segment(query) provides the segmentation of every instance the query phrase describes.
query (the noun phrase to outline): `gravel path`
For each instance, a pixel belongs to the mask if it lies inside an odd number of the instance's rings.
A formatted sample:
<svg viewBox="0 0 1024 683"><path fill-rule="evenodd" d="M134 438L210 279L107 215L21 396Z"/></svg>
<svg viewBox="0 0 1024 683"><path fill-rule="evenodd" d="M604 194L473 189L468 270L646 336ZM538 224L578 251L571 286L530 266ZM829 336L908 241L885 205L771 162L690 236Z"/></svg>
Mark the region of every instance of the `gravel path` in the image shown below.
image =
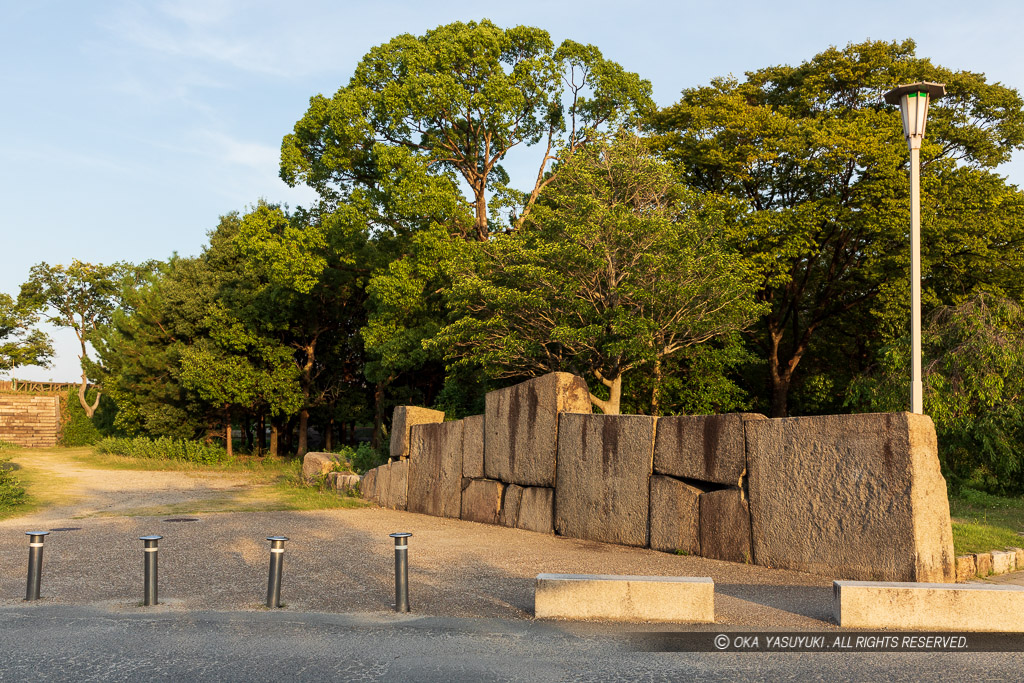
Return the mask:
<svg viewBox="0 0 1024 683"><path fill-rule="evenodd" d="M102 470L81 463L63 462L59 452L33 459L33 465L65 478L70 497L68 504L0 522L0 606L23 605L27 552L26 530L53 529L46 541L42 587L43 603L89 605L120 611L142 609L142 534L160 534L160 605L156 610L263 610L269 554L266 536L282 534L292 538L286 545L282 598L287 610L345 613L385 613L393 609L394 554L389 532L410 531L410 594L414 614L456 617L532 618L534 577L542 572L710 576L716 583L716 612L721 626L783 628L831 628L831 581L825 577L625 547L371 507L323 511L207 513L188 515L197 521L172 521L186 516L126 516L118 512L154 505L194 503L201 510L202 501L231 489L253 485L244 474Z"/></svg>

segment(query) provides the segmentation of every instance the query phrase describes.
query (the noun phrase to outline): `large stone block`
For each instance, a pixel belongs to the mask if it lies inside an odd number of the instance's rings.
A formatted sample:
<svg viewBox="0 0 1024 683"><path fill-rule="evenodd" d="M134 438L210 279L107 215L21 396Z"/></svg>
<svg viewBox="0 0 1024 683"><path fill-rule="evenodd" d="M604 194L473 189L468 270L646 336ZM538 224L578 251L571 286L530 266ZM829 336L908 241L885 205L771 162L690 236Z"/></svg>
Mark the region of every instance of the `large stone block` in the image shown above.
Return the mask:
<svg viewBox="0 0 1024 683"><path fill-rule="evenodd" d="M515 484L506 486L502 502L498 523L503 526L515 528L518 523L524 488Z"/></svg>
<svg viewBox="0 0 1024 683"><path fill-rule="evenodd" d="M463 476L469 478L484 478L484 427L485 417L481 415L465 417L462 421L464 425L463 448Z"/></svg>
<svg viewBox="0 0 1024 683"><path fill-rule="evenodd" d="M993 573L992 559L992 555L989 551L985 553L978 553L974 554L975 564L977 576L982 577L987 577Z"/></svg>
<svg viewBox="0 0 1024 683"><path fill-rule="evenodd" d="M409 465L408 511L436 516L459 518L461 510L464 423L459 421L431 424L420 424L411 428L411 443Z"/></svg>
<svg viewBox="0 0 1024 683"><path fill-rule="evenodd" d="M554 533L554 502L555 492L553 488L539 487L529 487L524 489L520 507L517 528L541 533Z"/></svg>
<svg viewBox="0 0 1024 683"><path fill-rule="evenodd" d="M836 577L866 580L952 582L956 577L946 484L939 469L935 431L930 417L908 413L886 413L777 419L746 422L749 499L751 513L754 563L775 567L793 569Z"/></svg>
<svg viewBox="0 0 1024 683"><path fill-rule="evenodd" d="M745 452L744 423L748 421L768 419L761 414L734 414L699 416L673 416L660 418L658 422L654 461L654 472L684 478L735 486L739 486L741 479L747 468Z"/></svg>
<svg viewBox="0 0 1024 683"><path fill-rule="evenodd" d="M396 406L393 413L390 443L390 454L392 458L404 458L410 455L410 430L414 425L439 423L444 421L445 412L414 406Z"/></svg>
<svg viewBox="0 0 1024 683"><path fill-rule="evenodd" d="M834 581L833 608L835 620L841 628L889 629L955 631L1024 632L1024 621L1020 616L1024 609L1024 587L1009 585L862 582L857 581Z"/></svg>
<svg viewBox="0 0 1024 683"><path fill-rule="evenodd" d="M486 480L466 480L462 495L462 502L461 519L490 524L498 524L503 494L504 485L501 481Z"/></svg>
<svg viewBox="0 0 1024 683"><path fill-rule="evenodd" d="M558 417L560 412L591 413L591 405L588 386L582 378L568 373L551 373L517 385L488 393L486 399L484 468L486 477L525 486L555 486L557 439L559 426Z"/></svg>
<svg viewBox="0 0 1024 683"><path fill-rule="evenodd" d="M741 490L736 487L704 492L700 497L700 549L703 557L734 562L752 563L750 514L748 504Z"/></svg>
<svg viewBox="0 0 1024 683"><path fill-rule="evenodd" d="M535 596L535 617L555 619L714 623L714 585L712 579L707 577L628 576L602 575L539 574L536 579Z"/></svg>
<svg viewBox="0 0 1024 683"><path fill-rule="evenodd" d="M387 465L380 467L377 481L378 503L383 507L401 510L405 510L407 506L409 460L394 461Z"/></svg>
<svg viewBox="0 0 1024 683"><path fill-rule="evenodd" d="M699 499L703 490L672 477L655 475L650 478L650 548L668 552L680 551L692 555L700 555L700 528Z"/></svg>
<svg viewBox="0 0 1024 683"><path fill-rule="evenodd" d="M564 413L560 418L558 449L558 475L555 498L556 530L566 536L642 547L648 545L648 528L651 472L656 418L638 415L591 415Z"/></svg>
<svg viewBox="0 0 1024 683"><path fill-rule="evenodd" d="M366 472L362 480L360 489L362 498L375 501L377 494L377 481L379 468L375 468Z"/></svg>

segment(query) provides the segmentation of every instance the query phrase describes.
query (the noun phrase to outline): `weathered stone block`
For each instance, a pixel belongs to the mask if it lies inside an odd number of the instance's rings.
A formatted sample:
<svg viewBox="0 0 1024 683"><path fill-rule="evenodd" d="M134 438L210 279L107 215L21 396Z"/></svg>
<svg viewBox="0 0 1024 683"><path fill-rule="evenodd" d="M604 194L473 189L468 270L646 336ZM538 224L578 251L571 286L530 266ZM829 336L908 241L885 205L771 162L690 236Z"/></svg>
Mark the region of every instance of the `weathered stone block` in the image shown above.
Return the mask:
<svg viewBox="0 0 1024 683"><path fill-rule="evenodd" d="M964 583L970 581L977 575L975 560L973 555L968 554L955 557L956 569L956 583Z"/></svg>
<svg viewBox="0 0 1024 683"><path fill-rule="evenodd" d="M368 500L376 500L378 468L374 468L366 472L361 483L361 497Z"/></svg>
<svg viewBox="0 0 1024 683"><path fill-rule="evenodd" d="M484 478L484 425L485 419L483 415L465 417L462 421L464 425L463 448L463 476L470 478Z"/></svg>
<svg viewBox="0 0 1024 683"><path fill-rule="evenodd" d="M668 552L680 551L692 555L700 555L700 529L699 498L703 490L671 477L656 475L650 478L650 548Z"/></svg>
<svg viewBox="0 0 1024 683"><path fill-rule="evenodd" d="M554 509L555 489L542 487L527 487L523 491L516 528L542 533L554 533Z"/></svg>
<svg viewBox="0 0 1024 683"><path fill-rule="evenodd" d="M378 494L377 502L383 507L405 510L407 506L408 484L408 460L393 462L378 468L377 490Z"/></svg>
<svg viewBox="0 0 1024 683"><path fill-rule="evenodd" d="M303 479L308 483L312 483L326 473L331 472L337 464L341 462L341 457L335 454L318 452L307 452L303 459L302 470Z"/></svg>
<svg viewBox="0 0 1024 683"><path fill-rule="evenodd" d="M711 578L648 576L541 574L536 578L535 597L535 617L558 619L714 623L714 584Z"/></svg>
<svg viewBox="0 0 1024 683"><path fill-rule="evenodd" d="M374 501L382 507L389 507L388 503L389 499L391 471L391 463L376 468L377 475L376 478L376 485Z"/></svg>
<svg viewBox="0 0 1024 683"><path fill-rule="evenodd" d="M1018 570L1024 570L1024 549L1018 548L1012 548L1015 554L1016 566Z"/></svg>
<svg viewBox="0 0 1024 683"><path fill-rule="evenodd" d="M588 387L582 378L568 373L551 373L517 385L488 393L486 397L484 469L486 477L525 486L554 486L558 431L559 427L558 416L560 412L591 413Z"/></svg>
<svg viewBox="0 0 1024 683"><path fill-rule="evenodd" d="M1001 574L1013 572L1016 568L1016 556L1014 552L996 551L991 551L992 561L992 572L995 574Z"/></svg>
<svg viewBox="0 0 1024 683"><path fill-rule="evenodd" d="M903 581L951 582L956 577L946 484L939 469L935 431L930 417L908 413L889 413L793 418L746 422L749 499L752 523L753 559L757 564L853 579Z"/></svg>
<svg viewBox="0 0 1024 683"><path fill-rule="evenodd" d="M500 481L483 479L485 480L469 480L463 488L461 518L465 520L491 524L498 524L504 486Z"/></svg>
<svg viewBox="0 0 1024 683"><path fill-rule="evenodd" d="M563 413L560 418L558 446L558 474L555 497L556 530L566 536L642 547L648 545L648 529L650 493L649 482L652 464L656 418L637 415L592 415Z"/></svg>
<svg viewBox="0 0 1024 683"><path fill-rule="evenodd" d="M410 430L414 425L439 423L444 421L445 412L414 406L396 406L393 412L390 446L390 454L392 458L404 458L410 455Z"/></svg>
<svg viewBox="0 0 1024 683"><path fill-rule="evenodd" d="M850 581L834 581L833 609L835 621L843 628L888 629L952 631L1022 632L1024 628L1020 615L1024 610L1024 587L1008 585L911 583L885 583Z"/></svg>
<svg viewBox="0 0 1024 683"><path fill-rule="evenodd" d="M412 427L409 467L408 510L430 515L457 518L461 515L464 422L459 421L431 424L422 424Z"/></svg>
<svg viewBox="0 0 1024 683"><path fill-rule="evenodd" d="M699 416L673 416L660 418L658 422L654 461L654 473L728 485L739 486L741 479L747 468L745 450L744 423L753 420L766 420L762 414L734 414Z"/></svg>
<svg viewBox="0 0 1024 683"><path fill-rule="evenodd" d="M728 488L703 493L700 497L700 549L703 557L734 562L752 562L750 517L748 502L739 488Z"/></svg>
<svg viewBox="0 0 1024 683"><path fill-rule="evenodd" d="M341 493L353 491L361 484L361 477L355 474L339 472L332 472L327 474L327 482L329 487Z"/></svg>
<svg viewBox="0 0 1024 683"><path fill-rule="evenodd" d="M503 526L515 528L518 523L523 495L524 488L515 484L505 487L501 510L498 523Z"/></svg>
<svg viewBox="0 0 1024 683"><path fill-rule="evenodd" d="M993 573L992 558L992 553L978 553L974 555L977 576L984 577L991 575Z"/></svg>

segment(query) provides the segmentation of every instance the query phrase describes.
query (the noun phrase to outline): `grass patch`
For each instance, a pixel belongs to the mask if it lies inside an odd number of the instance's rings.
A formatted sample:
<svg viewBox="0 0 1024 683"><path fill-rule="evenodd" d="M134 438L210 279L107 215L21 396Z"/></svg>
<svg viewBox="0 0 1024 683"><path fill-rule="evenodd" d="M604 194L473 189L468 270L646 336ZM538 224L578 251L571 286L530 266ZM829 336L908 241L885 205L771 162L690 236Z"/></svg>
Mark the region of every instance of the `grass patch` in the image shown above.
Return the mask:
<svg viewBox="0 0 1024 683"><path fill-rule="evenodd" d="M997 496L965 488L959 495L950 499L950 511L953 523L953 539L956 554L987 552L993 550L1003 550L1010 547L1024 547L1024 498L1014 498Z"/></svg>
<svg viewBox="0 0 1024 683"><path fill-rule="evenodd" d="M24 491L18 502L12 505L0 505L0 520L28 514L44 508L72 503L76 500L75 496L68 494L69 478L61 477L33 466L32 458L33 450L18 447L4 448L0 456L0 463L17 482L16 486ZM0 480L4 474L0 472Z"/></svg>

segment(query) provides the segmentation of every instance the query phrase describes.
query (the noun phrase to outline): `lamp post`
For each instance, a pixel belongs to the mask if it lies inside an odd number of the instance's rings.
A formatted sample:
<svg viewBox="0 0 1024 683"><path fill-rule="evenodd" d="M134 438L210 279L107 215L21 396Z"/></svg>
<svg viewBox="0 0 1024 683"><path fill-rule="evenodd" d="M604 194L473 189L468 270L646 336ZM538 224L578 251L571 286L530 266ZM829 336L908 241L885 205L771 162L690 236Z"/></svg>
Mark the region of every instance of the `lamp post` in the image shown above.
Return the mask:
<svg viewBox="0 0 1024 683"><path fill-rule="evenodd" d="M921 414L923 409L921 326L920 259L920 150L925 131L927 112L930 100L945 96L945 85L931 82L919 82L914 84L902 85L886 93L883 97L888 104L900 104L904 132L910 151L911 215L911 353L912 362L911 375L911 412Z"/></svg>

